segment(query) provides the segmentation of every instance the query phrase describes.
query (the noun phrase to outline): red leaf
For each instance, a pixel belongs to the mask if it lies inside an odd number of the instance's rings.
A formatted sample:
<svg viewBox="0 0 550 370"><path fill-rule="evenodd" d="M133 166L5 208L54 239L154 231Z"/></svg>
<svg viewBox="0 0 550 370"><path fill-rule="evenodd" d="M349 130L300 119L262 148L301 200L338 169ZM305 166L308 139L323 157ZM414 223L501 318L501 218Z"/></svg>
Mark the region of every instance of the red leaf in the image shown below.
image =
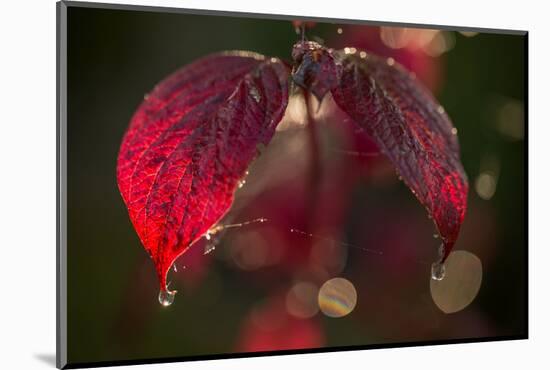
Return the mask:
<svg viewBox="0 0 550 370"><path fill-rule="evenodd" d="M162 292L166 290L166 274L174 260L224 216L232 204L234 192L250 163L257 156L257 144L267 145L284 113L288 99L288 69L280 60L246 52L229 52L208 56L184 67L157 85L144 101L135 113L121 145L117 166L118 185L139 238L155 263Z"/></svg>
<svg viewBox="0 0 550 370"><path fill-rule="evenodd" d="M468 188L467 178L460 161L456 130L442 108L433 97L410 73L390 59L384 59L349 47L341 51L327 49L313 42L307 42L306 45L295 44L295 60L299 63L306 62L295 70L300 72L296 83L304 86L316 95L322 85L323 96L329 88L337 105L355 121L376 143L381 151L390 159L405 182L432 217L444 242L443 261L452 250L465 214Z"/></svg>

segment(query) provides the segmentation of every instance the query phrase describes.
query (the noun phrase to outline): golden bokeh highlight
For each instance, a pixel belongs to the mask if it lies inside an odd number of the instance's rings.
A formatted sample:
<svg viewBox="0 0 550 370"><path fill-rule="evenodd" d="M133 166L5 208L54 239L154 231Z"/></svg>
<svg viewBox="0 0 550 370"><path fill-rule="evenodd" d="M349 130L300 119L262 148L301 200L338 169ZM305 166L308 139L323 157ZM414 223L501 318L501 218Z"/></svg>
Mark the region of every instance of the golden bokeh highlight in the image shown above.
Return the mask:
<svg viewBox="0 0 550 370"><path fill-rule="evenodd" d="M475 190L479 197L485 200L490 200L494 195L496 191L497 181L496 175L488 170L487 172L483 172L476 178L475 185Z"/></svg>
<svg viewBox="0 0 550 370"><path fill-rule="evenodd" d="M496 115L496 128L502 135L511 140L515 141L524 140L525 121L524 118L525 116L523 103L521 101L513 99L507 99L499 108Z"/></svg>
<svg viewBox="0 0 550 370"><path fill-rule="evenodd" d="M286 295L286 306L287 310L292 316L303 319L309 318L315 315L319 310L316 300L318 292L318 287L312 283L303 281L295 283Z"/></svg>
<svg viewBox="0 0 550 370"><path fill-rule="evenodd" d="M464 36L467 37L473 37L479 34L479 32L469 31L460 31L459 33Z"/></svg>
<svg viewBox="0 0 550 370"><path fill-rule="evenodd" d="M232 261L241 269L249 271L256 270L272 263L270 253L271 248L268 241L259 231L249 231L247 232L242 232L235 237L229 251Z"/></svg>
<svg viewBox="0 0 550 370"><path fill-rule="evenodd" d="M392 49L400 49L407 48L413 50L421 50L426 54L433 57L437 57L453 48L455 44L455 40L454 33L432 29L403 28L397 27L380 27L380 38L383 44Z"/></svg>
<svg viewBox="0 0 550 370"><path fill-rule="evenodd" d="M337 318L343 317L351 313L355 308L357 301L357 295L355 287L349 280L342 278L334 278L325 282L319 291L318 298L318 304L321 311L328 317Z"/></svg>
<svg viewBox="0 0 550 370"><path fill-rule="evenodd" d="M483 272L481 260L474 254L467 251L459 250L451 253L445 263L445 277L441 280L430 279L430 289L432 298L434 302L440 310L447 314L455 313L462 310L471 304L476 297L481 286Z"/></svg>

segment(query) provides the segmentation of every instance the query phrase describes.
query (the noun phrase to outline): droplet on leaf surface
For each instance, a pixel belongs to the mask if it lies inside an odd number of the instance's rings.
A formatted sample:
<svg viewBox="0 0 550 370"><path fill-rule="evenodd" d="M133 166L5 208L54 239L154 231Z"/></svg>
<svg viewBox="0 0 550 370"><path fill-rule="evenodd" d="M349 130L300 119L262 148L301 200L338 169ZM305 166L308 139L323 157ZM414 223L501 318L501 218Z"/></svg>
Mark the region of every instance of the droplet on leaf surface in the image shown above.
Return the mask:
<svg viewBox="0 0 550 370"><path fill-rule="evenodd" d="M482 264L479 258L471 252L462 250L452 252L448 257L445 263L445 278L441 280L430 279L430 288L432 299L441 311L448 314L457 312L467 307L474 300L478 293L482 282Z"/></svg>
<svg viewBox="0 0 550 370"><path fill-rule="evenodd" d="M259 103L261 100L261 96L257 89L253 86L251 86L250 89L250 94L257 103Z"/></svg>

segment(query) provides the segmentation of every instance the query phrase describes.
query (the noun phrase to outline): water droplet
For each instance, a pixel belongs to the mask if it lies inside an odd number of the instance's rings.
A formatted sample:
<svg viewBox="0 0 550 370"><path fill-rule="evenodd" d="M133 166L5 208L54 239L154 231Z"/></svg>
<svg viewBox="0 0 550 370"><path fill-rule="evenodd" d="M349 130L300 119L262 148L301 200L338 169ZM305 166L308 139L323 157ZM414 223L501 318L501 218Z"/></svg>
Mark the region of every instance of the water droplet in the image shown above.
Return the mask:
<svg viewBox="0 0 550 370"><path fill-rule="evenodd" d="M250 94L257 103L259 103L261 99L261 95L260 94L256 88L255 86L250 86Z"/></svg>
<svg viewBox="0 0 550 370"><path fill-rule="evenodd" d="M212 236L211 238L211 235L209 231L204 235L206 240L211 240Z"/></svg>
<svg viewBox="0 0 550 370"><path fill-rule="evenodd" d="M363 57L363 59L367 57L367 53L365 51L361 51L359 54L362 59Z"/></svg>
<svg viewBox="0 0 550 370"><path fill-rule="evenodd" d="M174 262L173 267L174 272L177 272L177 267L175 263Z"/></svg>
<svg viewBox="0 0 550 370"><path fill-rule="evenodd" d="M247 180L243 179L239 181L238 184L238 188L242 188L246 183L246 181Z"/></svg>
<svg viewBox="0 0 550 370"><path fill-rule="evenodd" d="M472 303L479 291L481 286L483 272L481 260L472 253L462 250L451 252L445 263L446 267L446 275L444 280L430 280L430 290L433 301L441 311L448 314L460 311Z"/></svg>
<svg viewBox="0 0 550 370"><path fill-rule="evenodd" d="M273 57L270 59L271 63L277 63L278 59L274 57Z"/></svg>
<svg viewBox="0 0 550 370"><path fill-rule="evenodd" d="M343 33L343 29L342 28L338 28L337 31L338 34L342 34Z"/></svg>
<svg viewBox="0 0 550 370"><path fill-rule="evenodd" d="M440 105L441 106L438 106L437 110L439 114L444 114L445 112L445 111L444 107Z"/></svg>
<svg viewBox="0 0 550 370"><path fill-rule="evenodd" d="M209 243L205 246L204 251L204 255L210 254L212 252L216 249L216 245L213 243Z"/></svg>
<svg viewBox="0 0 550 370"><path fill-rule="evenodd" d="M439 234L435 233L434 232L433 237L434 239L438 239L439 238Z"/></svg>
<svg viewBox="0 0 550 370"><path fill-rule="evenodd" d="M158 298L159 302L161 305L166 307L171 305L174 301L175 295L178 291L161 290L159 293Z"/></svg>
<svg viewBox="0 0 550 370"><path fill-rule="evenodd" d="M390 58L387 59L387 62L388 66L393 66L395 62L395 60L394 59L390 57Z"/></svg>
<svg viewBox="0 0 550 370"><path fill-rule="evenodd" d="M457 135L458 131L457 128L453 127L451 130L451 132L453 135Z"/></svg>
<svg viewBox="0 0 550 370"><path fill-rule="evenodd" d="M438 261L439 262L434 262L431 267L431 277L433 280L440 281L444 279L445 275L445 265L442 263Z"/></svg>
<svg viewBox="0 0 550 370"><path fill-rule="evenodd" d="M345 316L352 312L356 305L357 301L357 293L353 284L345 278L334 278L325 282L319 291L318 298L319 307L324 314L329 317L338 318Z"/></svg>

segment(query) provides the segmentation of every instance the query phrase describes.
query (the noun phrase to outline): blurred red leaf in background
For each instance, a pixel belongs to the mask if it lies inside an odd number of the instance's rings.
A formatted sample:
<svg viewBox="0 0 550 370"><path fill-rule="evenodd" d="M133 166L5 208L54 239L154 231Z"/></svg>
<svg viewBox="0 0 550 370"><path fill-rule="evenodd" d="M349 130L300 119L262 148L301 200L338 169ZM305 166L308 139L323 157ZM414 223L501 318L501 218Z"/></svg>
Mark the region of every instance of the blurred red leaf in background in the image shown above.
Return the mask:
<svg viewBox="0 0 550 370"><path fill-rule="evenodd" d="M261 305L255 306L245 319L242 325L239 342L237 345L237 351L247 352L316 348L323 346L325 341L323 332L317 319L300 319L289 314L285 307L285 301L284 296L278 295L274 295Z"/></svg>

